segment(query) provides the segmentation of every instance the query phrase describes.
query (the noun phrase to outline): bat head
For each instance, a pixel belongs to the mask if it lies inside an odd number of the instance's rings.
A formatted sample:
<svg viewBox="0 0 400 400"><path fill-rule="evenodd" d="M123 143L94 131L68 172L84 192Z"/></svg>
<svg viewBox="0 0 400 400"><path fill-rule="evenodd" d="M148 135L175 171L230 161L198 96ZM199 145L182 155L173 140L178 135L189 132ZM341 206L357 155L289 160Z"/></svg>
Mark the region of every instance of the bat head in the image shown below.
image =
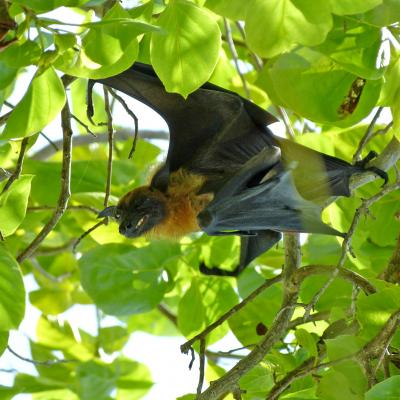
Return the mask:
<svg viewBox="0 0 400 400"><path fill-rule="evenodd" d="M104 217L109 216L114 218L119 224L119 232L123 235L129 238L133 238L141 236L162 222L166 216L166 208L165 201L161 192L154 191L149 187L140 187L129 192L121 198L117 206L108 207L99 214L100 217Z"/></svg>

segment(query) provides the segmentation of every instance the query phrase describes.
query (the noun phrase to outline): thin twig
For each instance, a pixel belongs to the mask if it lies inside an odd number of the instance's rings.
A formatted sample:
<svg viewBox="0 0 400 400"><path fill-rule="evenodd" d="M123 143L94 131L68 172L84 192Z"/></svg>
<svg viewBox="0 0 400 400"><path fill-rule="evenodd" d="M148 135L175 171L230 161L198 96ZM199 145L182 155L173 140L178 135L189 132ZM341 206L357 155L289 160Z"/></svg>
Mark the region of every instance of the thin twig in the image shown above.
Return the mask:
<svg viewBox="0 0 400 400"><path fill-rule="evenodd" d="M157 307L161 314L165 316L174 326L177 326L177 316L175 315L162 304L158 304L158 306Z"/></svg>
<svg viewBox="0 0 400 400"><path fill-rule="evenodd" d="M89 211L97 215L99 214L100 210L91 206L83 205L70 205L67 207L67 211L77 211L82 210ZM27 212L32 212L50 210L54 210L56 206L43 205L41 206L32 206L27 208Z"/></svg>
<svg viewBox="0 0 400 400"><path fill-rule="evenodd" d="M22 171L24 159L25 154L29 140L29 137L25 137L21 142L20 150L15 170L14 171L8 180L3 189L1 193L2 194L4 193L10 188L14 181L18 179Z"/></svg>
<svg viewBox="0 0 400 400"><path fill-rule="evenodd" d="M260 294L269 287L278 282L282 281L282 275L277 275L275 278L268 279L248 296L239 303L232 308L213 323L208 326L201 332L188 341L181 345L181 352L187 354L190 349L195 342L204 338L211 332L236 313Z"/></svg>
<svg viewBox="0 0 400 400"><path fill-rule="evenodd" d="M70 359L65 359L61 360L57 359L51 360L39 361L24 357L20 355L16 352L9 346L7 346L7 350L16 357L21 360L35 365L44 366L48 366L48 367L59 364L68 363L73 363L78 362L78 360Z"/></svg>
<svg viewBox="0 0 400 400"><path fill-rule="evenodd" d="M335 269L324 285L320 289L314 296L306 308L304 315L307 319L310 315L311 311L315 306L319 300L336 278L343 267L347 257L347 253L351 250L351 241L360 220L363 215L367 214L371 205L386 195L396 190L400 189L400 182L399 182L389 186L386 186L378 193L368 199L363 199L360 207L356 210L350 227L342 244L342 248L341 255Z"/></svg>
<svg viewBox="0 0 400 400"><path fill-rule="evenodd" d="M13 111L10 111L4 114L5 115L0 116L0 126L4 125L6 123L10 116L12 112Z"/></svg>
<svg viewBox="0 0 400 400"><path fill-rule="evenodd" d="M73 120L74 120L86 130L87 132L88 133L94 137L96 137L96 134L90 130L89 126L86 124L73 114L71 113L70 115Z"/></svg>
<svg viewBox="0 0 400 400"><path fill-rule="evenodd" d="M292 126L291 125L290 120L286 111L283 107L279 106L276 106L278 112L282 119L285 126L288 138L289 138L292 140L296 139L295 138L295 133Z"/></svg>
<svg viewBox="0 0 400 400"><path fill-rule="evenodd" d="M367 129L363 137L360 141L357 148L352 160L353 164L361 159L362 152L364 148L371 138L377 121L383 109L383 107L379 107L374 115L372 120Z"/></svg>
<svg viewBox="0 0 400 400"><path fill-rule="evenodd" d="M280 106L276 106L276 108L279 114L280 115L285 126L288 138L293 139L295 138L295 133L292 126L291 125L290 120L285 109L284 108ZM258 71L262 70L264 65L262 59L256 55L256 54L249 50L252 57L255 63L255 66ZM245 32L243 28L240 23L236 22L236 25L244 41L245 43L246 41L246 37Z"/></svg>
<svg viewBox="0 0 400 400"><path fill-rule="evenodd" d="M204 381L205 369L205 355L206 341L204 338L200 340L199 359L200 357L199 374L199 380L197 388L197 395L198 397L201 393Z"/></svg>
<svg viewBox="0 0 400 400"><path fill-rule="evenodd" d="M69 115L70 115L68 103L68 99L66 102L61 113L61 120L63 135L63 155L61 175L61 188L59 197L56 208L53 215L32 242L21 252L17 258L18 262L22 262L33 254L46 237L52 231L59 221L67 208L70 195L71 158L72 148L72 132Z"/></svg>
<svg viewBox="0 0 400 400"><path fill-rule="evenodd" d="M76 239L72 247L72 252L75 253L78 246L84 238L90 234L92 232L101 226L106 224L107 222L107 218L104 218L104 219L97 223L87 230L81 235Z"/></svg>
<svg viewBox="0 0 400 400"><path fill-rule="evenodd" d="M42 136L43 136L43 137L55 151L56 152L57 152L61 149L42 131L38 133Z"/></svg>
<svg viewBox="0 0 400 400"><path fill-rule="evenodd" d="M235 46L232 36L232 34L230 24L227 18L223 18L226 35L226 38L235 66L237 72L241 80L243 88L245 92L246 96L250 101L251 98L251 94L247 84L247 82L241 70L240 71L239 59Z"/></svg>
<svg viewBox="0 0 400 400"><path fill-rule="evenodd" d="M114 98L119 101L129 116L133 119L135 128L134 131L134 137L131 149L129 153L128 158L131 159L136 149L137 142L139 131L139 121L137 117L134 113L128 106L122 97L118 95L115 91L110 88L108 88L109 91Z"/></svg>
<svg viewBox="0 0 400 400"><path fill-rule="evenodd" d="M34 269L43 276L50 281L54 283L59 283L63 281L65 279L71 276L71 274L67 273L57 277L51 274L44 269L43 269L39 263L35 258L31 258L31 264Z"/></svg>
<svg viewBox="0 0 400 400"><path fill-rule="evenodd" d="M108 153L107 172L106 189L105 191L104 206L107 207L111 189L112 172L113 158L113 126L112 115L110 107L108 92L107 87L103 86L104 97L105 107L105 111L107 115L108 142Z"/></svg>
<svg viewBox="0 0 400 400"><path fill-rule="evenodd" d="M386 281L393 283L400 283L400 234L399 236L396 243L395 248L387 266L383 273L381 274L381 278L385 280Z"/></svg>
<svg viewBox="0 0 400 400"><path fill-rule="evenodd" d="M73 146L76 147L89 145L95 143L108 143L108 133L99 133L96 138L86 135L80 135L74 136ZM139 138L146 140L168 140L169 137L167 132L163 131L144 130L139 133ZM45 160L53 156L56 152L53 145L49 145L42 148L32 155L31 154L30 159L37 160ZM130 140L132 135L130 129L123 128L116 130L114 141L125 141ZM62 140L53 142L57 146L62 146Z"/></svg>
<svg viewBox="0 0 400 400"><path fill-rule="evenodd" d="M400 311L397 311L390 317L380 332L360 350L354 353L332 361L315 365L316 358L312 357L303 362L300 366L288 373L286 376L276 383L269 393L267 397L268 400L273 400L277 399L279 395L295 381L313 373L321 369L329 368L346 360L354 359L360 362L367 360L371 360L372 357L377 357L380 353L383 346L386 349L394 334L399 323L400 315ZM325 353L321 353L319 359L323 358Z"/></svg>

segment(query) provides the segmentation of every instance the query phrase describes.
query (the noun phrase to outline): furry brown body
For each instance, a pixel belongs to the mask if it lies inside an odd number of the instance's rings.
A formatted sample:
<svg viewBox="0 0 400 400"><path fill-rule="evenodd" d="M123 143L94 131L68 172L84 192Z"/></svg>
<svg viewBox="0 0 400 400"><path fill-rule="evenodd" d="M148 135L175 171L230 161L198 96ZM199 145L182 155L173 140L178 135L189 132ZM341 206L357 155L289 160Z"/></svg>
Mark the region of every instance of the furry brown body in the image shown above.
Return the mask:
<svg viewBox="0 0 400 400"><path fill-rule="evenodd" d="M153 188L149 185L137 188L129 192L120 199L118 207L127 208L139 197L144 196L155 198L161 202L165 208L163 217L157 225L144 233L144 236L151 238L176 239L193 232L200 230L197 220L197 216L207 205L213 198L213 193L197 194L205 182L205 177L200 175L187 172L182 168L170 175L167 190L165 193Z"/></svg>

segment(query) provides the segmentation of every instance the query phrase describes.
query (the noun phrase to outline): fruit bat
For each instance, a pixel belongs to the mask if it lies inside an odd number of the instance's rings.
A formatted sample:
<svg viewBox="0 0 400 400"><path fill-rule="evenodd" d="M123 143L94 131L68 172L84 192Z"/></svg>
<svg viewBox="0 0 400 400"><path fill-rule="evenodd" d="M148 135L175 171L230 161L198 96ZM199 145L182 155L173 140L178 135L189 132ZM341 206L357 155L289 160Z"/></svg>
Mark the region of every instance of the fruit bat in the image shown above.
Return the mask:
<svg viewBox="0 0 400 400"><path fill-rule="evenodd" d="M203 231L210 235L239 235L241 239L241 251L239 264L233 272L201 266L202 271L211 274L236 276L254 259L277 243L281 238L281 232L305 232L344 236L322 222L320 216L323 203L332 196L350 196L349 180L352 175L370 169L365 166L371 157L352 165L342 160L313 150L285 139L273 135L267 126L277 120L269 113L235 93L208 83L189 95L186 99L175 93L168 93L150 65L135 63L131 68L116 76L89 82L90 91L96 81L125 93L150 107L162 116L168 124L170 136L168 153L165 161L152 177L149 184L132 190L123 196L117 205L108 207L100 213L98 217L114 217L119 225L119 232L129 238L141 236L161 238L175 238L197 231ZM372 170L387 180L386 173L372 168Z"/></svg>

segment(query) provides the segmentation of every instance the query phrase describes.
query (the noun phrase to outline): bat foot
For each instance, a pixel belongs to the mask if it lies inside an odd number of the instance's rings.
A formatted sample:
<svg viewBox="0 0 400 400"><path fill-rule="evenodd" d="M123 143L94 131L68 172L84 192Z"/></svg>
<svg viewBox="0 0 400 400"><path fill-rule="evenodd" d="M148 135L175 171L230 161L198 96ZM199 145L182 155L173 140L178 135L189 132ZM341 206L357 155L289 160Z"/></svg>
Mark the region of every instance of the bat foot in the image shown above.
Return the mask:
<svg viewBox="0 0 400 400"><path fill-rule="evenodd" d="M382 186L385 186L388 182L388 174L384 171L374 166L372 166L368 167L367 164L372 160L378 156L378 154L374 151L370 151L365 158L355 163L355 166L362 168L364 171L371 172L375 174L384 180L384 182Z"/></svg>
<svg viewBox="0 0 400 400"><path fill-rule="evenodd" d="M205 275L212 276L225 276L236 277L241 273L242 269L240 266L236 267L234 270L230 271L218 268L219 267L208 267L202 262L199 267L200 272Z"/></svg>

